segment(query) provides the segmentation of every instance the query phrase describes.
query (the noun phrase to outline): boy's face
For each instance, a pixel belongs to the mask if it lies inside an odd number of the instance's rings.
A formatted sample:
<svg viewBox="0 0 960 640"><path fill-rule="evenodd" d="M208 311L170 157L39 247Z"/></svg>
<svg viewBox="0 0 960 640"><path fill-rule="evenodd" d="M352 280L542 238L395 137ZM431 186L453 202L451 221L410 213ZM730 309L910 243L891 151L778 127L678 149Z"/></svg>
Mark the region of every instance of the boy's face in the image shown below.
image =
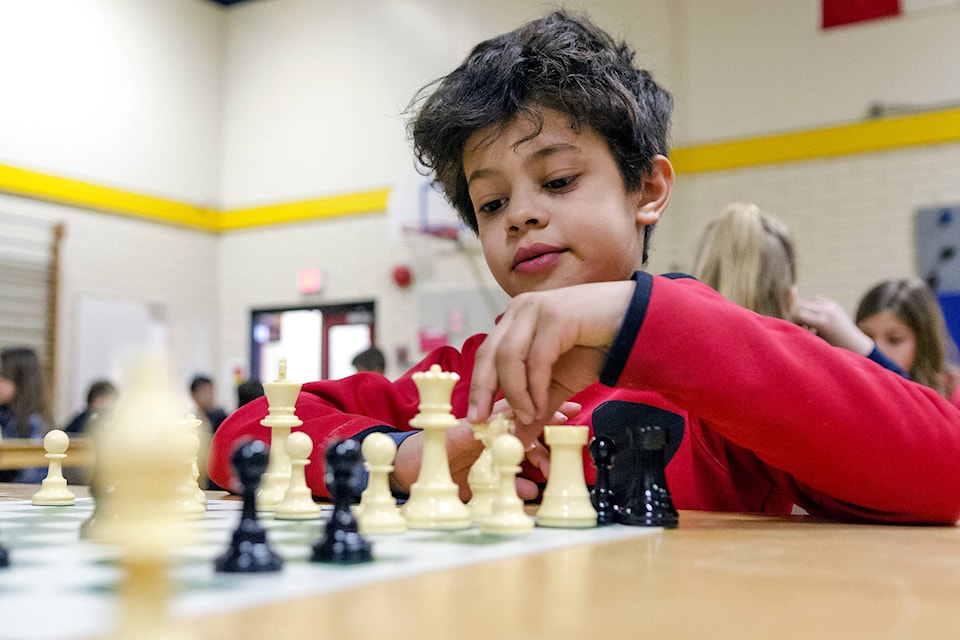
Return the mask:
<svg viewBox="0 0 960 640"><path fill-rule="evenodd" d="M658 219L662 206L653 212L642 192L627 192L617 165L604 139L591 128L572 129L568 116L544 108L542 131L536 137L517 144L533 132L535 125L519 117L499 136L491 139L488 131L477 132L467 140L464 153L464 170L478 223L479 236L487 263L498 283L511 297L526 291L544 290L583 283L627 279L642 266L643 229Z"/></svg>

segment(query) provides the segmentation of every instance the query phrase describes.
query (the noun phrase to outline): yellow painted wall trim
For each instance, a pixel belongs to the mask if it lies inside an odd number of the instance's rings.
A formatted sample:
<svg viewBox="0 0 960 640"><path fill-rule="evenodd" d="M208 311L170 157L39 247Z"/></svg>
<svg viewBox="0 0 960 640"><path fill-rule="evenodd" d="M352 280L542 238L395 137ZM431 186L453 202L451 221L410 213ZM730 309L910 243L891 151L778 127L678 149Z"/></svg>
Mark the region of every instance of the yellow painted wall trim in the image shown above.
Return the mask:
<svg viewBox="0 0 960 640"><path fill-rule="evenodd" d="M212 232L216 232L331 217L386 212L389 193L388 188L290 203L224 211L197 206L5 165L0 165L0 192L45 201Z"/></svg>
<svg viewBox="0 0 960 640"><path fill-rule="evenodd" d="M386 212L389 188L296 202L222 211L130 192L0 164L0 192L212 232L219 232L317 219ZM882 151L904 147L955 142L960 141L960 108L916 115L888 118L829 128L678 148L672 152L671 159L678 173L696 173Z"/></svg>
<svg viewBox="0 0 960 640"><path fill-rule="evenodd" d="M225 211L220 214L220 230L224 231L324 218L385 212L389 194L389 188L372 191L341 195L312 200Z"/></svg>
<svg viewBox="0 0 960 640"><path fill-rule="evenodd" d="M862 153L876 152L898 148L960 141L960 108L909 116L882 119L829 128L674 149L670 159L678 174L726 170L743 167L816 159Z"/></svg>
<svg viewBox="0 0 960 640"><path fill-rule="evenodd" d="M218 212L206 208L70 179L4 165L0 165L0 192L73 206L150 220L163 223L214 231L218 229Z"/></svg>

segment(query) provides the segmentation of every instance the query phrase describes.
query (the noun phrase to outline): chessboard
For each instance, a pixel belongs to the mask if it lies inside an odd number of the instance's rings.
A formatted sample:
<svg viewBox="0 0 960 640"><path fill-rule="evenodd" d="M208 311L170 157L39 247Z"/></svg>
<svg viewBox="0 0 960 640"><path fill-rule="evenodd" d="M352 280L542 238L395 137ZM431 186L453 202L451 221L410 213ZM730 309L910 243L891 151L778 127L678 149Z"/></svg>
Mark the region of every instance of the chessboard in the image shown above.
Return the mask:
<svg viewBox="0 0 960 640"><path fill-rule="evenodd" d="M321 520L276 520L268 513L259 514L259 523L266 529L270 544L283 558L283 568L279 572L246 574L216 573L214 560L228 548L231 536L239 521L243 502L233 499L210 499L203 517L187 524L193 528L192 543L174 552L169 569L173 589L168 608L171 619L182 619L332 591L361 587L366 584L514 557L537 554L564 547L661 534L662 529L620 525L586 529L536 528L528 535L509 537L481 533L477 526L455 531L411 530L401 534L367 535L373 546L374 562L351 565L328 565L310 561L311 551L332 508L325 504ZM79 538L80 525L91 515L93 499L80 497L73 506L41 507L24 500L0 503L0 542L9 552L9 567L0 568L0 640L59 639L102 637L114 631L121 606L116 590L123 577L117 548Z"/></svg>

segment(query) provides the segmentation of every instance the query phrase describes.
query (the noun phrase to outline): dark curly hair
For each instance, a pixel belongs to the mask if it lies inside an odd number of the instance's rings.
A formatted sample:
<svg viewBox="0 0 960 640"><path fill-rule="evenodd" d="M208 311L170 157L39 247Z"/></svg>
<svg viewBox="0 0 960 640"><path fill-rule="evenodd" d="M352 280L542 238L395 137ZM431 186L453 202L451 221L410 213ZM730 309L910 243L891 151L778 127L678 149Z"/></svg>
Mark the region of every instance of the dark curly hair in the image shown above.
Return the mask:
<svg viewBox="0 0 960 640"><path fill-rule="evenodd" d="M427 170L433 170L434 178L463 221L475 232L479 230L462 165L465 142L475 132L492 127L494 132L505 130L517 117L525 117L537 125L531 138L539 134L544 107L569 115L573 127L589 126L606 140L629 191L639 190L644 176L652 169L655 155L668 155L668 136L673 103L671 94L659 86L647 71L634 67L634 52L624 43L618 43L584 16L558 11L477 45L455 71L423 87L410 104L408 129L418 161Z"/></svg>

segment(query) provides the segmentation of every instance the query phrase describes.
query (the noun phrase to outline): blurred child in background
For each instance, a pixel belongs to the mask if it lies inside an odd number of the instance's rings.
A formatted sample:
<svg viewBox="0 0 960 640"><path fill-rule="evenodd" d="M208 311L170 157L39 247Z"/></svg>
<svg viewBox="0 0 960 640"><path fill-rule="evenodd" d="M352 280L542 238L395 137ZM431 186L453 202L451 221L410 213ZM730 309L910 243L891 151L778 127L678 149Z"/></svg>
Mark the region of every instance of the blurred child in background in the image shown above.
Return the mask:
<svg viewBox="0 0 960 640"><path fill-rule="evenodd" d="M796 322L811 329L832 344L870 357L886 367L936 390L945 397L957 396L958 402L956 364L952 362L956 349L947 331L943 315L935 295L926 283L918 278L884 280L866 292L859 303L853 320L848 316L839 303L828 298L820 297L800 302L795 311L794 318Z"/></svg>
<svg viewBox="0 0 960 640"><path fill-rule="evenodd" d="M44 380L39 360L35 351L27 347L10 347L0 350L0 426L4 438L42 439L48 430L49 416L46 404ZM13 470L0 470L0 482L39 483L45 475L46 468L28 468Z"/></svg>
<svg viewBox="0 0 960 640"><path fill-rule="evenodd" d="M694 270L694 276L717 291L726 298L760 314L784 319L788 317L797 295L795 249L786 225L773 216L761 210L755 204L733 203L728 206L721 215L708 226L701 241Z"/></svg>
<svg viewBox="0 0 960 640"><path fill-rule="evenodd" d="M91 425L111 411L118 397L118 391L110 380L101 379L92 383L88 390L85 408L74 416L67 424L63 430L69 434L87 433Z"/></svg>

